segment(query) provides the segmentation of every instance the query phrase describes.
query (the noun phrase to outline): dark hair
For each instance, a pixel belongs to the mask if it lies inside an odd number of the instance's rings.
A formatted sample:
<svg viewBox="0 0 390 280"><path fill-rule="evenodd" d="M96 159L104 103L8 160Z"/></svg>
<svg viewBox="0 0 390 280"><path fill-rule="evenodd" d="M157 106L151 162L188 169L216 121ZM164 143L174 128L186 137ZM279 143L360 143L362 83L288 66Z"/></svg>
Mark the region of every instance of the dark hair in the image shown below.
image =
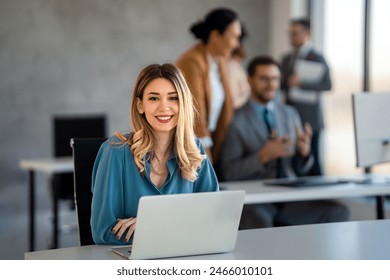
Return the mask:
<svg viewBox="0 0 390 280"><path fill-rule="evenodd" d="M236 12L227 8L218 8L209 12L203 21L198 21L200 22L195 23L190 27L190 31L194 34L197 39L201 39L203 43L207 43L211 31L216 30L221 34L223 34L229 25L234 21L238 19Z"/></svg>
<svg viewBox="0 0 390 280"><path fill-rule="evenodd" d="M256 67L260 65L275 65L280 69L278 62L271 57L269 56L264 55L262 56L258 56L252 59L249 64L247 70L249 76L253 76L256 70Z"/></svg>
<svg viewBox="0 0 390 280"><path fill-rule="evenodd" d="M246 28L244 24L241 21L241 35L239 39L241 44L248 36L248 33Z"/></svg>
<svg viewBox="0 0 390 280"><path fill-rule="evenodd" d="M290 24L298 24L302 26L304 28L310 31L311 25L309 20L305 18L295 18L297 19L292 19L290 22Z"/></svg>

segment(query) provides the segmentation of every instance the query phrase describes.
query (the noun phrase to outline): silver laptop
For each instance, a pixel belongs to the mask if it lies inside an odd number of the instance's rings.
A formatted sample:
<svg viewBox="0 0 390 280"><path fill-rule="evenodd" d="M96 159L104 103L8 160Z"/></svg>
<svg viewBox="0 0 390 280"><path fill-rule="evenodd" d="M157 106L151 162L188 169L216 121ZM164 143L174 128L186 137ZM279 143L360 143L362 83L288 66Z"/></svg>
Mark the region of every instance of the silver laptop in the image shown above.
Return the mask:
<svg viewBox="0 0 390 280"><path fill-rule="evenodd" d="M136 227L132 245L118 246L111 247L113 251L128 259L151 259L206 254L229 252L234 250L245 195L245 191L222 191L218 192L211 192L184 194L149 196L142 197L139 202Z"/></svg>

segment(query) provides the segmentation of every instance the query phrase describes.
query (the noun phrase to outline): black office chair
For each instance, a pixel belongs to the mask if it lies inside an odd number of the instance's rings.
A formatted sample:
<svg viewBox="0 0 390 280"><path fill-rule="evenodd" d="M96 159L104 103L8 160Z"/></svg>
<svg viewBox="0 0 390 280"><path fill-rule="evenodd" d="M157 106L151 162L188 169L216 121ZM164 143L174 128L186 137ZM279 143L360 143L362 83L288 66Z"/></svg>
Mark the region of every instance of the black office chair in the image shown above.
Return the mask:
<svg viewBox="0 0 390 280"><path fill-rule="evenodd" d="M107 138L73 138L71 141L71 146L73 150L74 172L74 200L77 214L78 224L78 230L80 245L81 246L94 244L92 237L90 222L92 196L91 187L92 171L94 162L99 149L101 145Z"/></svg>
<svg viewBox="0 0 390 280"><path fill-rule="evenodd" d="M71 115L67 116L63 115L57 115L53 117L53 139L54 157L72 156L72 150L69 144L71 138L106 138L106 118L104 114L84 114L82 115ZM71 204L71 208L74 208L74 195L73 172L62 174L57 174L53 176L52 181L53 218L53 225L52 244L48 247L53 248L58 248L58 206L59 200L68 200Z"/></svg>

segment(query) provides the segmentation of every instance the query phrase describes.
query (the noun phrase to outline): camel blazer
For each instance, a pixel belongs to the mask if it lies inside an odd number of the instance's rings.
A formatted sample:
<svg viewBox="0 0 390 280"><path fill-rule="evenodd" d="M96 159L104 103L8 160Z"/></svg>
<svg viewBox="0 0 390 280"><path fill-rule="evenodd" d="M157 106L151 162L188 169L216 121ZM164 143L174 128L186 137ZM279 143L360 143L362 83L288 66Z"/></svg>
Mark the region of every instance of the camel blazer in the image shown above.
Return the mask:
<svg viewBox="0 0 390 280"><path fill-rule="evenodd" d="M211 100L212 91L209 76L209 65L207 56L206 47L203 43L198 43L180 56L176 64L182 72L188 84L194 98L195 106L198 112L198 117L195 122L194 127L196 136L200 138L207 137L211 137L213 144L211 148L212 155L214 163L218 159L221 146L224 138L233 116L234 111L229 82L228 75L227 63L225 59L221 59L219 65L219 69L225 96L224 102L218 121L216 129L213 133L210 132L208 126L210 116Z"/></svg>

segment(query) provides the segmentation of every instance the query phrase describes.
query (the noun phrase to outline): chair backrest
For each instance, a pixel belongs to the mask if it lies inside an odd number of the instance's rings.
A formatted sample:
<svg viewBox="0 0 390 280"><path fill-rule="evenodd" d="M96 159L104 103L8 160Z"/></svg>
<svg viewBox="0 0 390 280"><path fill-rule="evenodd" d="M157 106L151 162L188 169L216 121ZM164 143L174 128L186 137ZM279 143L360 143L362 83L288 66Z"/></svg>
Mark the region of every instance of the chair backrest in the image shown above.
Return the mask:
<svg viewBox="0 0 390 280"><path fill-rule="evenodd" d="M106 118L104 114L85 114L81 115L57 115L53 117L53 153L55 157L70 156L72 155L72 150L69 144L71 138L102 138L106 137ZM67 173L65 174L58 174L54 176L53 181L57 190L59 198L64 199L73 199L74 194L73 191L74 188L73 183L73 173Z"/></svg>
<svg viewBox="0 0 390 280"><path fill-rule="evenodd" d="M101 145L107 138L71 138L71 146L73 151L74 171L74 196L78 222L78 229L80 244L81 246L94 244L92 237L90 222L91 211L92 193L91 189L92 171L95 159Z"/></svg>
<svg viewBox="0 0 390 280"><path fill-rule="evenodd" d="M54 136L54 157L68 156L72 156L72 150L69 144L71 138L102 138L106 137L106 116L103 114L85 114L81 115L58 115L54 116L53 120Z"/></svg>

